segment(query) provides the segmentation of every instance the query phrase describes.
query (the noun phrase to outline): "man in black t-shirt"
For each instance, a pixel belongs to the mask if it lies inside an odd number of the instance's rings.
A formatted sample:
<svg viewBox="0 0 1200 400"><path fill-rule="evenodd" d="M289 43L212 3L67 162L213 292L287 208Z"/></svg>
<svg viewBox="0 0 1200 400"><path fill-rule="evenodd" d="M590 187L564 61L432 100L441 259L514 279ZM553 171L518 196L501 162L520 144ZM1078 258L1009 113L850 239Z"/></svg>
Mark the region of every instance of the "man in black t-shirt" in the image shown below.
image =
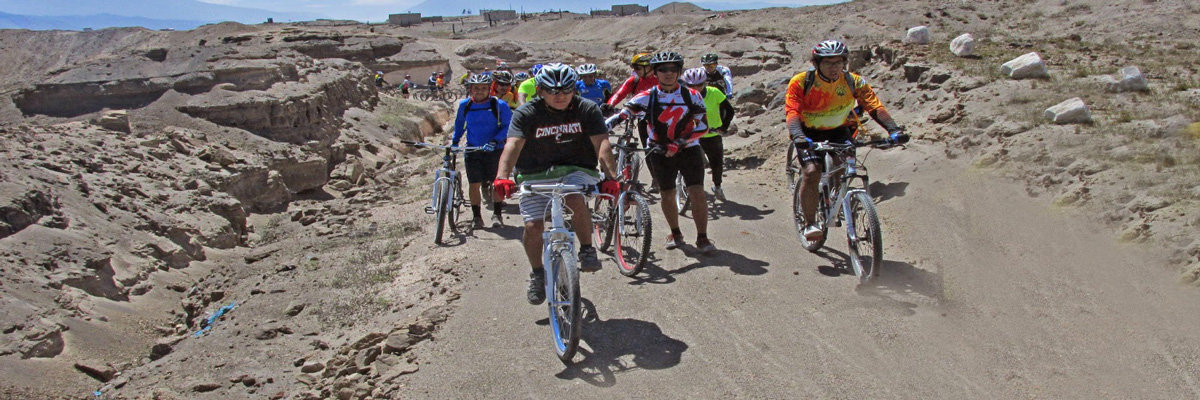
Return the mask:
<svg viewBox="0 0 1200 400"><path fill-rule="evenodd" d="M614 176L612 169L615 164L607 137L608 131L599 107L575 94L577 75L570 66L556 63L544 66L534 78L537 84L537 97L514 110L494 185L498 198L507 197L515 192L515 182L508 178L515 168L517 182L538 183L595 184L600 181L597 165L600 160L606 176ZM530 304L541 304L545 299L545 278L542 262L542 253L545 210L550 200L544 196L523 196L519 203L524 222L523 244L532 269L527 297ZM583 196L573 195L565 198L565 204L572 212L571 225L578 234L580 269L586 272L599 270L601 265L591 242L592 221L590 211ZM619 183L606 178L600 185L603 192L613 194L619 191Z"/></svg>

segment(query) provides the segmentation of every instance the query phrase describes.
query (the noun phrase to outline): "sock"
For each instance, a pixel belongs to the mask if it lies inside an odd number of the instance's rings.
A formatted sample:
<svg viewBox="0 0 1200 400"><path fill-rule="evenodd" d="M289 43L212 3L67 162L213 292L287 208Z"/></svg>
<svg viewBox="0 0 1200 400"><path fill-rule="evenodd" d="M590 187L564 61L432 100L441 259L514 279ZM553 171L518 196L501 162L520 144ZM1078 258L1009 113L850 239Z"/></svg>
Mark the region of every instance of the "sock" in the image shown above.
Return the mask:
<svg viewBox="0 0 1200 400"><path fill-rule="evenodd" d="M502 202L495 202L493 205L494 214L497 215L501 215L504 203Z"/></svg>
<svg viewBox="0 0 1200 400"><path fill-rule="evenodd" d="M677 239L681 239L683 235L680 229L681 228L672 228L671 231L672 236Z"/></svg>
<svg viewBox="0 0 1200 400"><path fill-rule="evenodd" d="M472 214L475 219L481 219L481 206L479 205L471 205Z"/></svg>

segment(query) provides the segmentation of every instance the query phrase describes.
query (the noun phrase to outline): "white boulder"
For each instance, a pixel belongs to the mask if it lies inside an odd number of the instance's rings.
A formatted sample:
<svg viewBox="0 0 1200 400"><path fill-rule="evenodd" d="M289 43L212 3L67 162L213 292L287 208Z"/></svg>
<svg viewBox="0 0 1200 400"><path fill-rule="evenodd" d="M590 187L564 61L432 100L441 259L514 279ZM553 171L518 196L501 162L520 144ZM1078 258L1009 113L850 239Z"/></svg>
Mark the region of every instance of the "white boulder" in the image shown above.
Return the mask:
<svg viewBox="0 0 1200 400"><path fill-rule="evenodd" d="M1049 76L1047 68L1045 64L1036 52L1031 52L1004 63L1001 68L1002 73L1014 79L1043 78L1048 78Z"/></svg>
<svg viewBox="0 0 1200 400"><path fill-rule="evenodd" d="M965 33L952 40L950 44L950 51L957 56L962 57L966 57L974 55L974 37L969 33Z"/></svg>
<svg viewBox="0 0 1200 400"><path fill-rule="evenodd" d="M1129 66L1121 69L1120 74L1120 80L1114 79L1107 84L1107 90L1111 92L1142 91L1149 90L1147 79L1137 66Z"/></svg>
<svg viewBox="0 0 1200 400"><path fill-rule="evenodd" d="M1084 102L1081 98L1076 97L1065 101L1049 108L1045 112L1045 117L1056 124L1065 124L1088 123L1092 122L1092 118L1089 110Z"/></svg>
<svg viewBox="0 0 1200 400"><path fill-rule="evenodd" d="M904 40L905 43L924 44L928 44L930 40L930 32L927 26L919 26L908 29L907 34Z"/></svg>

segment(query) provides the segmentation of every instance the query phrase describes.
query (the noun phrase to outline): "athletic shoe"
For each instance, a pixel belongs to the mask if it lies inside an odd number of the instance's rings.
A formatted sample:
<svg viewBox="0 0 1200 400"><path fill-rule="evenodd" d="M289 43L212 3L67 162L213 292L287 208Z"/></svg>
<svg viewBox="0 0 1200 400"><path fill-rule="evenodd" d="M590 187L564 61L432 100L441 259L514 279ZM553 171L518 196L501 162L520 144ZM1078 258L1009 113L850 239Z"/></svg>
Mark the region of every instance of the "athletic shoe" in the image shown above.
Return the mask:
<svg viewBox="0 0 1200 400"><path fill-rule="evenodd" d="M684 244L682 240L674 237L674 235L668 235L666 239L665 248L667 250L671 250L676 249L680 247Z"/></svg>
<svg viewBox="0 0 1200 400"><path fill-rule="evenodd" d="M527 293L527 299L530 304L535 305L542 304L545 300L545 279L544 272L539 272L535 273L531 272L530 274L529 285Z"/></svg>
<svg viewBox="0 0 1200 400"><path fill-rule="evenodd" d="M499 214L493 214L491 227L494 228L499 228L503 226L503 217Z"/></svg>
<svg viewBox="0 0 1200 400"><path fill-rule="evenodd" d="M815 241L819 240L823 238L824 232L815 224L810 224L803 229L803 235L807 240L811 241Z"/></svg>
<svg viewBox="0 0 1200 400"><path fill-rule="evenodd" d="M710 256L717 251L717 249L710 239L703 239L697 240L696 245L697 249L703 254L707 256Z"/></svg>
<svg viewBox="0 0 1200 400"><path fill-rule="evenodd" d="M597 251L595 247L587 247L580 250L579 253L580 270L583 272L593 272L598 271L603 267L597 256Z"/></svg>
<svg viewBox="0 0 1200 400"><path fill-rule="evenodd" d="M725 202L726 198L721 187L717 186L713 188L713 193L715 198L721 202Z"/></svg>

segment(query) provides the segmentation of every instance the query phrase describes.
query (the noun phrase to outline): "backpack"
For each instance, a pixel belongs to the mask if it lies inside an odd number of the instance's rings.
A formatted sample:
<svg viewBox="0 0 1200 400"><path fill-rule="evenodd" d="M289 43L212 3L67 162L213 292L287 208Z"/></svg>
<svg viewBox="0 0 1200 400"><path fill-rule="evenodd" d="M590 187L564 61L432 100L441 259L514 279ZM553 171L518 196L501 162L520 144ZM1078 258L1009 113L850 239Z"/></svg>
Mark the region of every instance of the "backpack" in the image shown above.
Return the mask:
<svg viewBox="0 0 1200 400"><path fill-rule="evenodd" d="M649 97L647 115L648 121L654 125L655 131L665 133L662 135L656 135L659 143L664 145L670 142L665 136L666 125L659 122L657 113L660 111L657 94L658 92L657 87L651 90ZM693 117L698 112L691 98L689 88L681 87L680 89L687 111L681 119L681 122L676 124L673 137L681 137L682 131L687 124L685 122Z"/></svg>
<svg viewBox="0 0 1200 400"><path fill-rule="evenodd" d="M489 96L489 107L496 121L498 127L503 126L499 116L498 101L497 96ZM472 111L468 105L467 111L464 111L464 116L466 112ZM466 100L469 102L472 100L468 99Z"/></svg>
<svg viewBox="0 0 1200 400"><path fill-rule="evenodd" d="M815 69L813 70L809 70L803 82L803 95L807 95L812 87L815 83L816 75L817 73ZM855 91L853 84L853 77L848 71L844 71L844 79L846 82L852 96L854 95Z"/></svg>

